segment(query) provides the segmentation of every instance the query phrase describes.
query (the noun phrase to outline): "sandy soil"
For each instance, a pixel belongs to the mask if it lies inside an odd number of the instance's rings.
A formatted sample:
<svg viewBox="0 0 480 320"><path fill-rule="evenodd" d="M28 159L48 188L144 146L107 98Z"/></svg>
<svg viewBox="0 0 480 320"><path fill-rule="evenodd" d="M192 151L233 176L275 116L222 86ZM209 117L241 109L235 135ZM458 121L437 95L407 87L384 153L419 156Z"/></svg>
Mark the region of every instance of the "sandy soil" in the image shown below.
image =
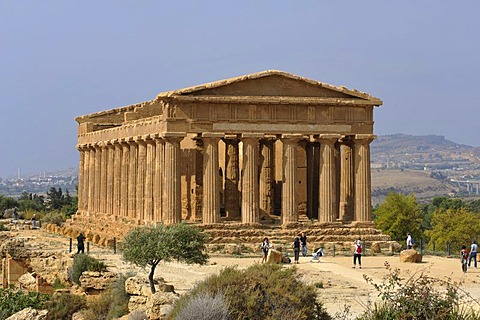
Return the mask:
<svg viewBox="0 0 480 320"><path fill-rule="evenodd" d="M299 264L283 265L287 268L296 267L303 281L310 283L322 283L324 287L319 289L319 296L331 315L340 312L349 306L352 316L361 313L369 301L377 300L378 292L364 280L364 275L370 277L378 284L389 271L384 267L386 262L393 268L399 268L403 277L407 278L419 272L424 272L431 277L451 282L459 283L462 288L476 300L480 300L480 269L470 268L467 273L462 273L459 258L451 258L431 256L423 256L423 262L418 264L406 263L401 263L398 256L365 256L362 260L362 269L352 269L352 257L342 256L331 257L327 255L318 262L311 262L311 257L301 257ZM182 294L186 292L197 282L214 273L218 273L223 267L235 265L239 268L245 268L255 263L261 263L260 251L257 255L239 257L211 255L209 262L204 266L173 263L161 263L156 270L156 276L162 277L169 283L174 285L176 292ZM19 236L31 239L31 245L39 249L64 249L67 253L69 249L69 239L61 236L45 233L39 230L17 232L11 235ZM106 262L110 270L125 273L134 271L146 273L147 271L126 263L122 259L120 253L114 254L113 250L90 245L90 254Z"/></svg>

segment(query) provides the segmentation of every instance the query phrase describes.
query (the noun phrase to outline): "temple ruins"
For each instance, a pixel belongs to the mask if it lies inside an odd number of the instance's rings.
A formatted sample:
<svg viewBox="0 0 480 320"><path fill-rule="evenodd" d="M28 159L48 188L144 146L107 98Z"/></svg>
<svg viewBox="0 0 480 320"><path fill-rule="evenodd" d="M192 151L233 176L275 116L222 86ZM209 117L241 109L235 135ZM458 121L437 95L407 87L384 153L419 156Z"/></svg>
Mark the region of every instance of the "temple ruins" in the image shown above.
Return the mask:
<svg viewBox="0 0 480 320"><path fill-rule="evenodd" d="M134 226L163 223L168 225L185 221L194 222L206 228L246 229L260 227L267 220L273 226L284 229L303 224L344 226L349 225L373 227L371 209L370 144L375 137L373 133L373 115L375 107L382 105L382 100L366 93L332 85L276 70L270 70L162 93L153 100L78 117L78 149L80 153L78 196L78 212L70 223L78 229L82 228L99 237L108 233L119 237Z"/></svg>

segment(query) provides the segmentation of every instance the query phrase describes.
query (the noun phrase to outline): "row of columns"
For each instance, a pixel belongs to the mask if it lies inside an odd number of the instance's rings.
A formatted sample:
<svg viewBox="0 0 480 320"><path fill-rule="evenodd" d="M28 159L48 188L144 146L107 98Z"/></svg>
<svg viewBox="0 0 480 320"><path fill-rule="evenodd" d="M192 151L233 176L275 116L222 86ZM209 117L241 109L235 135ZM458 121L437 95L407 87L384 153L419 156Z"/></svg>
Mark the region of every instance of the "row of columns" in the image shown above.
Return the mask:
<svg viewBox="0 0 480 320"><path fill-rule="evenodd" d="M187 134L182 133L170 133L162 135L158 134L79 145L80 157L79 182L79 212L87 214L98 213L140 221L173 224L181 221L181 195L180 174L181 157L180 142ZM259 223L260 212L273 213L274 151L274 143L277 137L260 134L244 134L231 136L215 133L205 133L197 139L203 140L202 157L202 223L207 224L220 223L221 194L223 190L226 217L230 219L240 219L244 224ZM339 135L324 134L313 139L320 147L318 153L319 161L311 160L315 153L307 150L308 167L318 165L318 219L325 222L339 220L371 221L370 143L375 136L369 135L358 135L344 139ZM280 137L283 144L281 205L283 223L293 223L298 221L297 180L297 145L305 136L298 134L288 134ZM225 184L219 179L219 142L221 138L225 143ZM243 147L242 169L240 173L239 144L241 140ZM308 192L310 198L313 184L309 183Z"/></svg>

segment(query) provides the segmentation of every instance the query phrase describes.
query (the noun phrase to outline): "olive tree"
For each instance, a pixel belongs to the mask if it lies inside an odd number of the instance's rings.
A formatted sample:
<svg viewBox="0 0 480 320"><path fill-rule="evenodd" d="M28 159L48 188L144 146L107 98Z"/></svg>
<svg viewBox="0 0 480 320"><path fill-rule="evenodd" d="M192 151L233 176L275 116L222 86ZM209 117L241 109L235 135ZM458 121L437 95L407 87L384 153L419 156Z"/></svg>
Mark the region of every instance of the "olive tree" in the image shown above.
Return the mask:
<svg viewBox="0 0 480 320"><path fill-rule="evenodd" d="M141 267L150 267L150 271L148 276L151 292L155 293L155 288L153 279L155 270L157 266L162 260L168 262L173 260L190 264L206 264L208 257L204 250L207 237L196 227L182 223L171 226L166 226L162 224L155 226L149 226L137 228L129 232L124 239L123 248L123 258L127 261L135 264Z"/></svg>

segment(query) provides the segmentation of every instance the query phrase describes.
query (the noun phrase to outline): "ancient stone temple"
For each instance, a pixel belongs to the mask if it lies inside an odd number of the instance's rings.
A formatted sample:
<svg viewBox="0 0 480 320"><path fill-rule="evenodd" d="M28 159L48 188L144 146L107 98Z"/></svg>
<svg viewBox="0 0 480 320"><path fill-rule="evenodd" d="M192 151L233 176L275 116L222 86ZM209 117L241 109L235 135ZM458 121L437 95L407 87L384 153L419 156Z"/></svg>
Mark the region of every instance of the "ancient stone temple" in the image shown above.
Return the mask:
<svg viewBox="0 0 480 320"><path fill-rule="evenodd" d="M239 224L253 226L261 223L267 217L277 220L277 224L285 226L303 221L334 222L371 222L370 142L376 137L373 133L373 108L382 105L381 100L363 92L335 86L276 70L261 72L173 91L160 93L154 100L78 117L78 149L80 153L77 221L95 221L96 228L120 228L124 225L173 224L183 221L194 221L204 226L235 221Z"/></svg>

